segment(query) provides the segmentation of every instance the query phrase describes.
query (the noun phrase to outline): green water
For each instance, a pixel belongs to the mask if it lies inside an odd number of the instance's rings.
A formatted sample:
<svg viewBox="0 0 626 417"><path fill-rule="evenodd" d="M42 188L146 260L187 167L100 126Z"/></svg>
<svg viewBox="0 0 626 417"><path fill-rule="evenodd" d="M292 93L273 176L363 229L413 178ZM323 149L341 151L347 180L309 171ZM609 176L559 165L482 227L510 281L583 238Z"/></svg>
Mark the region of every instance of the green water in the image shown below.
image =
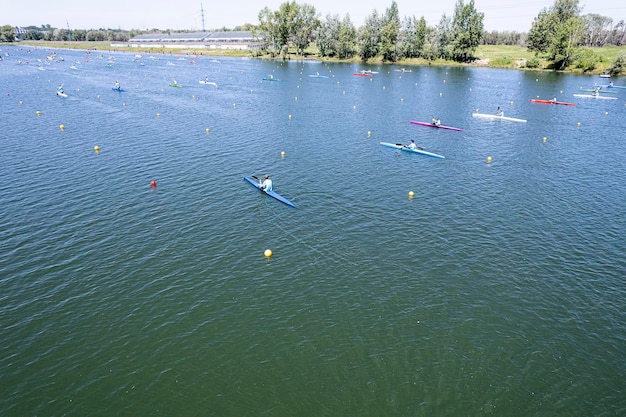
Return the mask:
<svg viewBox="0 0 626 417"><path fill-rule="evenodd" d="M58 51L53 60L49 50L3 47L0 148L0 332L3 342L0 360L0 416L361 416L618 416L626 414L625 238L626 178L626 91L613 94L618 100L595 100L573 97L579 88L603 82L596 77L472 68L415 68L412 73L397 73L397 67L186 57ZM256 191L242 177L271 173L276 191L298 205L296 210ZM446 159L403 153L381 146L378 142L407 143L411 140ZM472 112L493 113L498 106L525 124L472 118ZM434 116L463 133L411 125L410 120L429 121ZM556 97L575 106L533 104L528 99ZM354 77L362 68L380 72L372 77ZM69 98L54 95L61 82ZM110 91L117 79L125 92ZM281 82L262 81L270 73ZM206 77L218 87L198 83Z"/></svg>

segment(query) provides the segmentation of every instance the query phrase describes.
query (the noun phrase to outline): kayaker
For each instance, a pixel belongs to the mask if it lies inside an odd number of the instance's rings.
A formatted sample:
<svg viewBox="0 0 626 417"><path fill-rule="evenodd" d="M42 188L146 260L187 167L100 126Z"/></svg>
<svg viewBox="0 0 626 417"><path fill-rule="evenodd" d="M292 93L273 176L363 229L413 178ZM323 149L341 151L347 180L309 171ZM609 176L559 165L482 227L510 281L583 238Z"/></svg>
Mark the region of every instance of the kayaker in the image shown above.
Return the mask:
<svg viewBox="0 0 626 417"><path fill-rule="evenodd" d="M116 80L114 85L114 89L119 90L121 89L120 84L118 80Z"/></svg>
<svg viewBox="0 0 626 417"><path fill-rule="evenodd" d="M610 81L608 85L609 87L613 87L613 81Z"/></svg>
<svg viewBox="0 0 626 417"><path fill-rule="evenodd" d="M504 116L504 112L502 108L501 110L501 107L498 107L496 114L498 116L502 117Z"/></svg>
<svg viewBox="0 0 626 417"><path fill-rule="evenodd" d="M269 174L265 174L263 182L259 181L260 189L264 191L269 192L273 191L273 186L272 181L270 178Z"/></svg>
<svg viewBox="0 0 626 417"><path fill-rule="evenodd" d="M57 90L59 94L63 94L64 92L63 88L63 84L59 84L58 89L59 90Z"/></svg>
<svg viewBox="0 0 626 417"><path fill-rule="evenodd" d="M412 138L410 144L406 146L408 148L413 150L417 149L417 147L413 139Z"/></svg>
<svg viewBox="0 0 626 417"><path fill-rule="evenodd" d="M435 124L435 126L439 127L441 126L441 122L440 118L437 118L434 124Z"/></svg>

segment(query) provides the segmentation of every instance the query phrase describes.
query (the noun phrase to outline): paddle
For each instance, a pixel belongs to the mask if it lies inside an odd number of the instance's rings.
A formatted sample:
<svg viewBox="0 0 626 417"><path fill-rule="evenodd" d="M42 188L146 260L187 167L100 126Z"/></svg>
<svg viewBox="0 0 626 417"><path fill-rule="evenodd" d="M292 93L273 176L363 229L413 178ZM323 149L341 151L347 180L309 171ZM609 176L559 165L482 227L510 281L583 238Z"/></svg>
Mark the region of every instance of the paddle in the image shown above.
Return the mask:
<svg viewBox="0 0 626 417"><path fill-rule="evenodd" d="M251 176L251 177L259 182L259 189L264 192L266 193L268 192L264 187L263 189L263 184L262 180L255 176Z"/></svg>

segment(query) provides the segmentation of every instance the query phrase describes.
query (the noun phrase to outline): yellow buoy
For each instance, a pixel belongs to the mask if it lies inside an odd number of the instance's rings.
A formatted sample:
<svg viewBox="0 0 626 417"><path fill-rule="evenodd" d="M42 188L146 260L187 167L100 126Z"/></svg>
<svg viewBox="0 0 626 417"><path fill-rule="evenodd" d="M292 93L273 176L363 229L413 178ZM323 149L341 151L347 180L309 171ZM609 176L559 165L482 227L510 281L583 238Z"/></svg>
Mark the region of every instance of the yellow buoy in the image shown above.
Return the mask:
<svg viewBox="0 0 626 417"><path fill-rule="evenodd" d="M289 119L292 119L292 115L290 113L288 116Z"/></svg>
<svg viewBox="0 0 626 417"><path fill-rule="evenodd" d="M371 131L368 131L367 133L368 137L371 136Z"/></svg>
<svg viewBox="0 0 626 417"><path fill-rule="evenodd" d="M441 91L439 95L440 95L441 98L442 94Z"/></svg>
<svg viewBox="0 0 626 417"><path fill-rule="evenodd" d="M413 198L414 197L414 193L413 191L409 191L408 196L409 198Z"/></svg>
<svg viewBox="0 0 626 417"><path fill-rule="evenodd" d="M608 115L608 111L604 113L606 114L604 115Z"/></svg>
<svg viewBox="0 0 626 417"><path fill-rule="evenodd" d="M158 114L155 116L160 117L160 113L156 113Z"/></svg>
<svg viewBox="0 0 626 417"><path fill-rule="evenodd" d="M577 126L580 127L581 125L580 121L579 123L578 121Z"/></svg>
<svg viewBox="0 0 626 417"><path fill-rule="evenodd" d="M209 128L206 128L205 131L207 134L211 131L210 130Z"/></svg>
<svg viewBox="0 0 626 417"><path fill-rule="evenodd" d="M233 103L233 107L236 107L236 103Z"/></svg>
<svg viewBox="0 0 626 417"><path fill-rule="evenodd" d="M487 163L491 163L492 162L492 158L493 157L489 156L487 158Z"/></svg>
<svg viewBox="0 0 626 417"><path fill-rule="evenodd" d="M41 113L42 112L38 111L36 113L39 117Z"/></svg>
<svg viewBox="0 0 626 417"><path fill-rule="evenodd" d="M515 103L512 101L510 101L510 105L513 105Z"/></svg>
<svg viewBox="0 0 626 417"><path fill-rule="evenodd" d="M547 137L543 137L543 142L546 142L547 141Z"/></svg>
<svg viewBox="0 0 626 417"><path fill-rule="evenodd" d="M94 150L95 152L99 152L100 149L99 146L95 145L97 146L94 146Z"/></svg>
<svg viewBox="0 0 626 417"><path fill-rule="evenodd" d="M19 104L21 105L24 103L21 101L19 101Z"/></svg>
<svg viewBox="0 0 626 417"><path fill-rule="evenodd" d="M264 256L267 258L270 258L272 255L272 251L270 249L266 249L264 252Z"/></svg>
<svg viewBox="0 0 626 417"><path fill-rule="evenodd" d="M60 125L60 129L63 130L65 129L65 126L64 125Z"/></svg>
<svg viewBox="0 0 626 417"><path fill-rule="evenodd" d="M285 156L285 152L283 151L281 151L281 157L284 158Z"/></svg>

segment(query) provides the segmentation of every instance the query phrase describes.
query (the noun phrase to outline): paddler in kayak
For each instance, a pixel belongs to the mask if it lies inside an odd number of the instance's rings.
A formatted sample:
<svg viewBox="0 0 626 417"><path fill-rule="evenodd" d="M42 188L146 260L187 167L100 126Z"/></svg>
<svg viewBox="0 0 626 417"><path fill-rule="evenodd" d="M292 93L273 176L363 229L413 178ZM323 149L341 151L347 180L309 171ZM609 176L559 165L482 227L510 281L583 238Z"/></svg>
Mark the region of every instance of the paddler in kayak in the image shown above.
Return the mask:
<svg viewBox="0 0 626 417"><path fill-rule="evenodd" d="M260 189L266 192L272 192L273 190L273 186L272 181L270 178L269 174L265 174L264 179L263 181L259 180L259 183Z"/></svg>
<svg viewBox="0 0 626 417"><path fill-rule="evenodd" d="M417 147L413 139L411 139L411 141L409 145L405 145L405 147L406 147L413 150L417 149Z"/></svg>
<svg viewBox="0 0 626 417"><path fill-rule="evenodd" d="M502 108L501 110L501 107L498 107L496 114L498 116L502 117L504 116L504 112Z"/></svg>
<svg viewBox="0 0 626 417"><path fill-rule="evenodd" d="M116 80L113 88L116 90L121 90L121 88L120 84L118 80Z"/></svg>

